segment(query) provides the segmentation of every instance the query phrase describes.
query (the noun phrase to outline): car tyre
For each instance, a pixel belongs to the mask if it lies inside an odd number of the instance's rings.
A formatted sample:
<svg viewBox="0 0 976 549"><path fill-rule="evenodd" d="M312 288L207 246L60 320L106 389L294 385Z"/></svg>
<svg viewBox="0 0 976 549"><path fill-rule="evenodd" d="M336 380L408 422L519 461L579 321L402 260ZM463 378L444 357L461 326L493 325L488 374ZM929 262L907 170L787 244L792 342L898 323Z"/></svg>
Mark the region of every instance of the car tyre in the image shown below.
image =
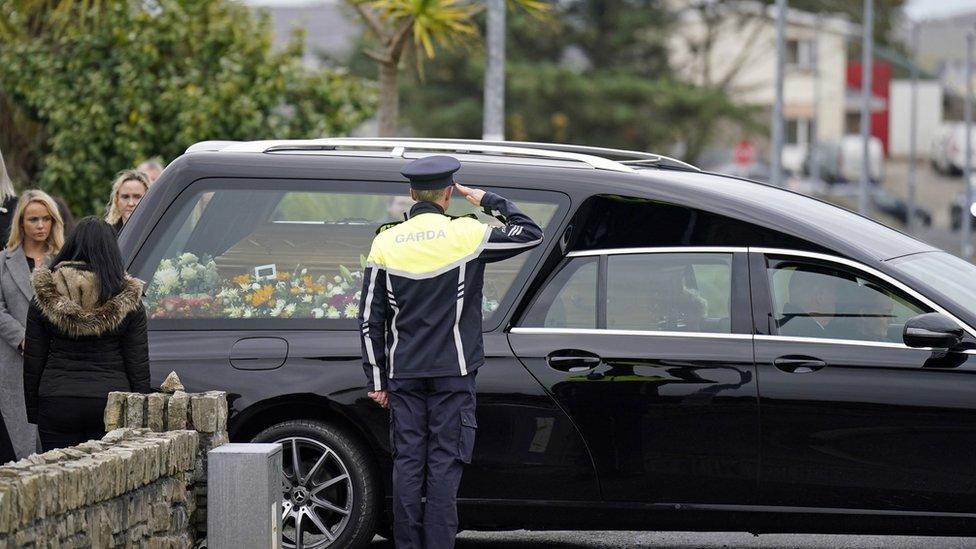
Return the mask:
<svg viewBox="0 0 976 549"><path fill-rule="evenodd" d="M252 440L261 443L281 443L284 475L283 496L283 547L295 549L354 548L366 547L374 537L379 515L378 495L379 485L368 453L362 444L343 430L329 424L311 420L290 420L272 426L258 433ZM295 475L296 462L300 473Z"/></svg>

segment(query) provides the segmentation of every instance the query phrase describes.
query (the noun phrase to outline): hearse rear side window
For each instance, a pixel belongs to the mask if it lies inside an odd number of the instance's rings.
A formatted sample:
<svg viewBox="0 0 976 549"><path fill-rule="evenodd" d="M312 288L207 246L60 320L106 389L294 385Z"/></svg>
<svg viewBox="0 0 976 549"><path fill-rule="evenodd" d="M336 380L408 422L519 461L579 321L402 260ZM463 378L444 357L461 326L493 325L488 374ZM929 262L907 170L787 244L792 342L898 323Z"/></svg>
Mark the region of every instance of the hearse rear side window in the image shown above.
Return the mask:
<svg viewBox="0 0 976 549"><path fill-rule="evenodd" d="M358 310L364 261L377 228L386 223L403 220L413 203L405 194L407 185L320 182L314 185L264 181L208 188L197 183L181 195L164 219L164 227L157 227L136 263L140 277L148 282L145 299L148 316L160 328L160 321L206 319L260 320L265 319L304 319L308 321L334 322L337 328L354 328ZM533 252L487 266L482 310L484 319L489 320L505 298L528 260L538 256ZM500 189L545 228L553 221L563 194ZM476 214L485 223L501 224L456 196L448 213L452 215Z"/></svg>

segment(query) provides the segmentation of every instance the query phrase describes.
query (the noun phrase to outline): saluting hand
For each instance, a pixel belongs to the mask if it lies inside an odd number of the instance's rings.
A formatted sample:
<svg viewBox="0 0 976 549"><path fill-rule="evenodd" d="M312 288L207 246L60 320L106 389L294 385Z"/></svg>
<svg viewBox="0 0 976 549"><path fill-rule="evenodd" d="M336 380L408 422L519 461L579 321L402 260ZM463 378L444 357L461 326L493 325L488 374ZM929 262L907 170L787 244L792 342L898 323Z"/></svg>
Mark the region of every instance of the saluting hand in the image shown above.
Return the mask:
<svg viewBox="0 0 976 549"><path fill-rule="evenodd" d="M485 194L485 191L480 189L466 187L458 183L454 183L455 187L462 196L471 203L476 206L481 206L481 201Z"/></svg>
<svg viewBox="0 0 976 549"><path fill-rule="evenodd" d="M372 391L368 392L368 396L375 402L383 408L389 408L388 393L389 392L381 390L382 391Z"/></svg>

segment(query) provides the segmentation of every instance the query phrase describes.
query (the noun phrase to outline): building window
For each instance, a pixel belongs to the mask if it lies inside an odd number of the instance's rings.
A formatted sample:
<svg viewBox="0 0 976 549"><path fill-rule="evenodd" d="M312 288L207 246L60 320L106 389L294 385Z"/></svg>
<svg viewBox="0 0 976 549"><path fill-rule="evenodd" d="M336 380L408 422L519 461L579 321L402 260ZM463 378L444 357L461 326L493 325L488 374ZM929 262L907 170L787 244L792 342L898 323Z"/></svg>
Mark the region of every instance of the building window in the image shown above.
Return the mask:
<svg viewBox="0 0 976 549"><path fill-rule="evenodd" d="M808 40L788 39L786 45L786 64L791 67L801 69L812 69L813 65L815 44L812 40Z"/></svg>
<svg viewBox="0 0 976 549"><path fill-rule="evenodd" d="M806 119L785 119L785 143L789 145L807 145L812 141L810 120Z"/></svg>

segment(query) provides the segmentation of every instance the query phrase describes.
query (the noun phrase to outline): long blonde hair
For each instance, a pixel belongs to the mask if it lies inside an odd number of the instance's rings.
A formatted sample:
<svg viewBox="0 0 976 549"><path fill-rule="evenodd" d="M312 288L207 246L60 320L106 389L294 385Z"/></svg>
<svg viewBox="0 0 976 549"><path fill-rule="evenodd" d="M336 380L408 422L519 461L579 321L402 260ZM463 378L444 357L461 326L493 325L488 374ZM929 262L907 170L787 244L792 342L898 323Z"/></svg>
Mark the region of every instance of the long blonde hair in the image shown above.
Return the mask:
<svg viewBox="0 0 976 549"><path fill-rule="evenodd" d="M4 202L8 198L17 196L13 184L6 169L2 153L0 151L0 203Z"/></svg>
<svg viewBox="0 0 976 549"><path fill-rule="evenodd" d="M31 189L23 192L18 201L11 225L10 235L6 244L6 251L12 251L23 245L22 226L27 206L32 203L36 202L44 205L52 219L52 226L46 241L47 250L45 251L46 255L52 256L58 253L64 245L64 229L63 220L55 201L48 194L41 190Z"/></svg>
<svg viewBox="0 0 976 549"><path fill-rule="evenodd" d="M112 188L109 201L107 205L107 213L104 220L111 225L115 225L122 217L122 212L118 209L117 200L121 185L128 181L136 181L140 183L144 186L145 191L149 191L150 183L148 177L145 173L132 169L128 169L119 172L116 176L112 184Z"/></svg>

